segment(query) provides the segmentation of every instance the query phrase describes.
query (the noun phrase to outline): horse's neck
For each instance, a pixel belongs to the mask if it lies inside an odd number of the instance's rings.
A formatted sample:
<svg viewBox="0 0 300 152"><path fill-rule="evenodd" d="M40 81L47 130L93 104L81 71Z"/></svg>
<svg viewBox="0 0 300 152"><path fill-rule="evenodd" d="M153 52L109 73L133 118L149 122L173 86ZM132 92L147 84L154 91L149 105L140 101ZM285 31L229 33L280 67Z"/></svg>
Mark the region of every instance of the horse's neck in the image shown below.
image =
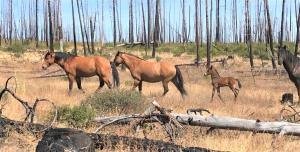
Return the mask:
<svg viewBox="0 0 300 152"><path fill-rule="evenodd" d="M214 70L211 75L211 78L214 79L219 79L221 77L217 71L215 70Z"/></svg>
<svg viewBox="0 0 300 152"><path fill-rule="evenodd" d="M293 72L293 70L298 61L297 57L295 57L295 56L291 54L287 54L287 58L283 61L283 64L286 70L290 72Z"/></svg>
<svg viewBox="0 0 300 152"><path fill-rule="evenodd" d="M135 57L134 56L126 55L126 57L124 59L125 65L129 70L133 70L136 65L140 65L139 64L142 60Z"/></svg>

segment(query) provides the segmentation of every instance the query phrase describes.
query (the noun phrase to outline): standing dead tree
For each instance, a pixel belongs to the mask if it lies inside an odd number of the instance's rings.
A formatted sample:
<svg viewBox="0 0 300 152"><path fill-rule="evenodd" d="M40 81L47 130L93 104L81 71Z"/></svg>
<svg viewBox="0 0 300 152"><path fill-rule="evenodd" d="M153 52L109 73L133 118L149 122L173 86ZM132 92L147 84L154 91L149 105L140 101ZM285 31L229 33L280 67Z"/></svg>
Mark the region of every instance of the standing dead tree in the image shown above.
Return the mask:
<svg viewBox="0 0 300 152"><path fill-rule="evenodd" d="M279 43L281 48L283 42L283 38L284 26L284 16L285 4L285 0L282 1L282 6L281 21L281 25L280 38Z"/></svg>
<svg viewBox="0 0 300 152"><path fill-rule="evenodd" d="M249 0L246 0L245 3L246 7L245 11L246 31L246 39L248 48L250 63L251 68L255 67L254 66L253 60L252 45L252 39L251 24L250 18L249 5Z"/></svg>
<svg viewBox="0 0 300 152"><path fill-rule="evenodd" d="M71 0L72 6L72 22L73 32L73 36L74 50L75 55L77 55L77 49L76 34L76 26L75 22L74 9L74 0Z"/></svg>
<svg viewBox="0 0 300 152"><path fill-rule="evenodd" d="M267 13L268 28L268 38L271 51L272 55L271 57L272 59L272 63L273 69L276 69L276 65L274 57L274 53L273 42L272 27L272 25L270 24L272 24L270 15L269 10L268 0L264 0L265 9L266 15Z"/></svg>
<svg viewBox="0 0 300 152"><path fill-rule="evenodd" d="M160 0L156 0L156 4L155 19L155 23L153 35L154 39L152 54L152 58L154 58L156 54L156 48L158 45L160 29L158 28L160 28L159 25L160 25L159 20L160 16L159 18L160 10Z"/></svg>
<svg viewBox="0 0 300 152"><path fill-rule="evenodd" d="M146 23L145 19L144 10L143 1L141 1L142 13L143 27L143 41L141 41L145 44L147 43L147 38L146 27ZM145 48L145 53L147 57L147 45L145 45L144 50Z"/></svg>
<svg viewBox="0 0 300 152"><path fill-rule="evenodd" d="M295 55L296 57L298 53L299 41L300 37L299 39L300 33L300 7L298 8L299 10L297 22L297 31L296 38L295 51Z"/></svg>
<svg viewBox="0 0 300 152"><path fill-rule="evenodd" d="M116 33L116 0L114 0L112 1L113 5L112 3L113 7L113 45L115 48L116 44L116 36L117 38Z"/></svg>
<svg viewBox="0 0 300 152"><path fill-rule="evenodd" d="M220 0L216 0L216 35L215 40L216 42L220 42L221 37L220 34ZM225 17L225 14L224 15Z"/></svg>
<svg viewBox="0 0 300 152"><path fill-rule="evenodd" d="M207 41L206 39L207 43L206 47L207 63L207 67L210 67L211 57L211 33L209 22L208 11L208 2L207 0L205 1L206 7L205 5L206 9L205 7L206 15L206 35Z"/></svg>
<svg viewBox="0 0 300 152"><path fill-rule="evenodd" d="M10 0L8 1L9 7L8 6L9 10L9 42L11 46L12 44L12 39L13 25L13 15L12 4L12 0Z"/></svg>
<svg viewBox="0 0 300 152"><path fill-rule="evenodd" d="M134 41L134 37L133 22L133 0L130 0L129 7L129 43L133 43Z"/></svg>
<svg viewBox="0 0 300 152"><path fill-rule="evenodd" d="M36 23L35 28L36 29L35 34L36 47L37 49L38 45L39 38L37 37L39 37L38 32L38 0L36 0L36 5L35 9L36 9L35 17L36 21L35 19L36 22L35 25Z"/></svg>
<svg viewBox="0 0 300 152"><path fill-rule="evenodd" d="M82 41L83 43L84 54L86 57L87 53L85 42L84 30L83 29L82 21L80 9L79 0L75 1L77 2L77 7L79 19L81 34Z"/></svg>
<svg viewBox="0 0 300 152"><path fill-rule="evenodd" d="M197 66L199 63L199 25L198 25L199 23L198 18L199 14L198 5L199 7L198 2L198 0L195 0L195 34L196 50L196 57L197 55L196 60Z"/></svg>
<svg viewBox="0 0 300 152"><path fill-rule="evenodd" d="M53 41L53 29L52 22L51 7L51 0L48 0L48 10L49 24L49 29L50 43L49 44L50 52L54 52Z"/></svg>
<svg viewBox="0 0 300 152"><path fill-rule="evenodd" d="M150 48L151 36L151 23L152 25L151 18L151 1L149 0L147 0L147 8L148 14L147 12L148 16L148 34L147 43L147 47Z"/></svg>

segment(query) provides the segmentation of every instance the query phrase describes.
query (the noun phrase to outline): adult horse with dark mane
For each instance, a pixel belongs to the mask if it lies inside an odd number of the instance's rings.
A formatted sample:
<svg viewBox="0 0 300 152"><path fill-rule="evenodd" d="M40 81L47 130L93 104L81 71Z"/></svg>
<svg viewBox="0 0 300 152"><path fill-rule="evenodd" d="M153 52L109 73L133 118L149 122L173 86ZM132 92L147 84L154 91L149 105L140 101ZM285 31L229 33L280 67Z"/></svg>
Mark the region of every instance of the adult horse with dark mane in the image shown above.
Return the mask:
<svg viewBox="0 0 300 152"><path fill-rule="evenodd" d="M300 59L289 51L288 51L286 46L280 47L279 45L278 50L278 64L280 65L284 64L283 65L287 72L290 79L295 85L297 89L298 95L298 103L300 103L299 100L300 102Z"/></svg>
<svg viewBox="0 0 300 152"><path fill-rule="evenodd" d="M220 88L223 87L227 86L231 89L234 94L235 98L234 97L235 102L239 92L239 89L242 87L240 81L238 79L231 77L221 77L219 73L217 71L213 66L209 66L211 67L208 67L206 73L203 75L211 75L212 84L213 88L212 93L211 102L213 101L213 97L214 97L215 90L217 90L218 95L222 102L223 100L220 93Z"/></svg>
<svg viewBox="0 0 300 152"><path fill-rule="evenodd" d="M164 95L169 91L168 84L171 80L181 94L183 96L187 94L185 89L184 86L182 75L178 67L171 64L165 61L155 62L147 61L134 55L122 52L119 51L116 55L114 59L114 63L118 66L119 64L123 64L124 65L128 68L131 73L131 75L134 79L133 90L138 86L140 93L142 90L142 85L143 81L153 83L158 82L162 82L162 83L164 90L163 96Z"/></svg>
<svg viewBox="0 0 300 152"><path fill-rule="evenodd" d="M59 65L65 72L68 78L69 82L69 96L73 87L73 82L76 81L78 89L84 92L81 85L81 77L90 77L95 76L95 75L99 77L99 86L97 90L99 90L104 86L104 82L111 90L112 86L111 78L113 78L114 84L115 86L119 86L119 76L118 72L114 63L110 63L106 58L99 56L90 56L86 57L80 56L76 56L69 53L59 52L47 52L45 56L44 57L44 61L42 67L44 70L55 63Z"/></svg>

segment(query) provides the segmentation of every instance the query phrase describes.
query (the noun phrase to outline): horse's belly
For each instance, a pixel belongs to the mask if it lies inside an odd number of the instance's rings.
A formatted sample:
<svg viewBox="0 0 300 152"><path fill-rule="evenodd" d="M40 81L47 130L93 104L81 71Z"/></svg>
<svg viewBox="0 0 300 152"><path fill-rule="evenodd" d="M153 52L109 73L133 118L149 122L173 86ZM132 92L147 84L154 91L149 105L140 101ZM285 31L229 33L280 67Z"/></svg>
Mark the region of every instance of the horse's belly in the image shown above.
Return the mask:
<svg viewBox="0 0 300 152"><path fill-rule="evenodd" d="M162 81L162 80L161 76L157 75L156 77L156 75L152 76L142 75L141 78L142 81L146 81L147 82L153 83L157 82Z"/></svg>
<svg viewBox="0 0 300 152"><path fill-rule="evenodd" d="M77 70L76 73L77 76L84 77L91 77L96 75L96 74L95 70L87 70L83 71L81 70Z"/></svg>

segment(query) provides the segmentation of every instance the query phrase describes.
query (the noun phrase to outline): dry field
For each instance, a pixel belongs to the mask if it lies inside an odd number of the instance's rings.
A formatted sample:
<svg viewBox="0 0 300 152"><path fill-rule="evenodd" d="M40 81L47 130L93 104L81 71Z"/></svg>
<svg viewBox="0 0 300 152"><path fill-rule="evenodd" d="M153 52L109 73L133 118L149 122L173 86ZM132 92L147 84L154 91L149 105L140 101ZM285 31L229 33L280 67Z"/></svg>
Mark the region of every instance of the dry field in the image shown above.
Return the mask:
<svg viewBox="0 0 300 152"><path fill-rule="evenodd" d="M178 113L185 113L186 109L200 107L208 109L216 115L221 115L251 119L270 120L270 121L278 119L281 106L279 100L283 92L291 92L296 94L296 90L292 83L284 76L279 79L275 76L264 76L256 77L256 83L254 84L252 77L246 77L233 71L240 70L249 70L247 59L236 58L232 61L230 61L228 67L222 68L219 64L215 64L221 75L228 76L236 76L242 81L242 87L237 102L233 102L233 95L229 88L222 88L221 93L225 101L224 105L216 95L213 103L209 102L210 100L212 87L210 83L210 77L203 77L204 68L186 67L181 68L185 82L185 86L188 92L188 97L183 100L174 86L170 82L170 91L164 98L160 97L163 91L161 83L152 84L144 83L143 90L143 94L148 97L149 104L153 100L157 100L161 105L172 109ZM67 105L71 106L80 104L80 101L90 94L94 93L98 85L98 80L96 77L90 78L85 78L81 84L87 93L83 94L74 87L72 96L67 95L68 80L64 78L31 79L29 77L43 75L46 71L41 71L41 63L42 55L37 53L28 54L24 57L20 58L16 58L9 54L0 52L0 88L9 76L16 76L18 83L18 95L27 100L33 101L36 97L47 98L59 105ZM206 136L206 127L186 127L183 131L180 137L176 139L176 143L186 146L196 146L228 151L297 151L300 147L299 137L286 136L278 140L274 141L274 136L269 134L256 134L249 132L245 132L225 130L217 130ZM4 141L0 141L0 151L33 151L36 145L38 140L34 137L30 135L20 135L12 132L11 137ZM20 120L23 116L24 112L21 106L13 99L9 98L9 103L5 105L3 115L11 119ZM144 133L133 133L128 126L114 126L106 129L102 132L107 133L139 137L144 139ZM183 55L180 57L173 57L169 54L159 54L163 59L171 61L176 64L187 63L192 63L194 56ZM168 140L166 136L161 130L160 126L156 126L153 130L147 131L146 136L151 139L157 139ZM130 89L131 86L125 86L125 81L131 81L132 79L128 71L120 71L121 84L121 88ZM57 66L52 66L48 71L52 71L60 68ZM93 131L94 128L87 128L86 131ZM55 126L66 127L62 123ZM260 61L255 61L258 66Z"/></svg>

